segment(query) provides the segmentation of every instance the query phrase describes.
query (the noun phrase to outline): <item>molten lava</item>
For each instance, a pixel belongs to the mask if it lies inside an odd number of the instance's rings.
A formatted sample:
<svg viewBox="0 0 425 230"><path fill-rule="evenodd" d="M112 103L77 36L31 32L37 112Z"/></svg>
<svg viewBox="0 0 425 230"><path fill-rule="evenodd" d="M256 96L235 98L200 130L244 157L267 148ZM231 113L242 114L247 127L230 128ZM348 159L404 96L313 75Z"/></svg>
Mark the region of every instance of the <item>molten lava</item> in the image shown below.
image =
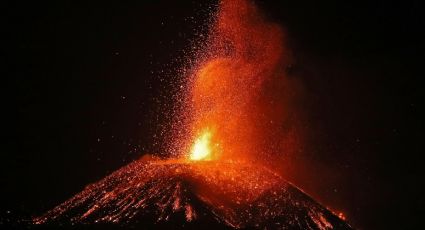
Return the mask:
<svg viewBox="0 0 425 230"><path fill-rule="evenodd" d="M285 229L350 229L349 225L284 179L269 167L295 151L300 142L297 130L297 117L293 110L295 81L286 76L285 67L290 64L290 54L284 46L284 33L280 26L266 20L255 5L247 0L222 0L219 4L207 42L195 61L191 75L187 80L184 109L178 118L182 118L176 126L178 133L185 133L184 137L174 134L175 150L179 155L169 159L144 158L118 170L102 180L88 186L81 192L42 216L34 219L35 223L67 222L73 223L134 223L141 222L146 224L175 223L168 227L185 227L187 223L198 223L213 227Z"/></svg>
<svg viewBox="0 0 425 230"><path fill-rule="evenodd" d="M191 71L188 77L188 85L185 92L185 108L179 117L183 124L177 127L176 133L188 133L186 137L171 140L179 143L172 152L176 152L183 156L189 155L190 160L208 159L223 160L252 161L267 165L272 165L291 155L299 149L300 136L298 126L298 115L295 111L294 106L297 88L296 79L287 76L286 67L291 64L291 55L288 49L284 46L285 38L282 28L278 25L268 21L251 1L243 0L224 0L219 2L217 12L210 27L210 33L204 47L198 52ZM205 129L210 133L204 136Z"/></svg>
<svg viewBox="0 0 425 230"><path fill-rule="evenodd" d="M255 228L260 229L352 229L349 225L294 186L284 180L277 174L259 165L236 162L210 161L200 161L192 162L173 160L155 160L147 158L143 158L120 169L96 183L88 185L83 191L41 216L34 219L35 224L69 224L120 223L129 225L133 228L161 228L178 229L182 228L201 229Z"/></svg>
<svg viewBox="0 0 425 230"><path fill-rule="evenodd" d="M209 130L205 130L195 141L192 147L191 152L189 158L194 161L205 160L211 160L212 156L211 138L212 134Z"/></svg>

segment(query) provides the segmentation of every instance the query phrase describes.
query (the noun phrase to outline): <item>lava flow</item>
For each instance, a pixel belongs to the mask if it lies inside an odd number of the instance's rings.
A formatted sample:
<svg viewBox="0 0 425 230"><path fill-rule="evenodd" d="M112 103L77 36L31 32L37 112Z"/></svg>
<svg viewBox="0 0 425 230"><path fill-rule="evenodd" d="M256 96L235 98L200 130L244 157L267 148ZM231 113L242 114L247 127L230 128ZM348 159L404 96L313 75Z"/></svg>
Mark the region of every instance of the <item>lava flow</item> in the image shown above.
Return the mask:
<svg viewBox="0 0 425 230"><path fill-rule="evenodd" d="M186 227L221 228L320 229L352 229L347 223L281 177L273 168L273 162L293 152L297 147L300 139L296 127L297 122L293 115L296 83L286 76L285 69L291 59L284 46L284 32L278 25L267 21L252 2L245 0L222 0L219 4L211 25L209 36L202 51L197 53L197 59L187 80L184 108L179 116L179 133L186 133L183 137L176 134L170 159L159 159L148 155L118 170L100 181L88 186L80 193L34 220L36 224L121 223L131 225L182 228Z"/></svg>

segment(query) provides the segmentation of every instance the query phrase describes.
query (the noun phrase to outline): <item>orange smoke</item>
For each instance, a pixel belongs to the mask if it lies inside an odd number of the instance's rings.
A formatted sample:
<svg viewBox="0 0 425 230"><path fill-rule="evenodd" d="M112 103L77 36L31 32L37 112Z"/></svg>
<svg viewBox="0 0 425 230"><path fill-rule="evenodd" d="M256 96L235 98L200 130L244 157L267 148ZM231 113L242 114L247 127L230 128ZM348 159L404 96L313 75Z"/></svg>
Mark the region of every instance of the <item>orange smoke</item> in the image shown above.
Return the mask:
<svg viewBox="0 0 425 230"><path fill-rule="evenodd" d="M295 128L297 119L294 112L294 104L296 83L286 75L285 69L291 64L290 51L284 46L285 40L284 32L281 27L267 20L252 2L245 0L222 0L219 5L206 47L198 55L198 61L189 82L189 89L186 96L188 105L184 113L189 116L187 128L190 134L183 148L183 154L187 155L208 129L208 146L200 155L208 155L208 159L240 160L245 161L262 160L268 162L276 156L280 159L296 150L299 136ZM193 157L192 153L189 158Z"/></svg>

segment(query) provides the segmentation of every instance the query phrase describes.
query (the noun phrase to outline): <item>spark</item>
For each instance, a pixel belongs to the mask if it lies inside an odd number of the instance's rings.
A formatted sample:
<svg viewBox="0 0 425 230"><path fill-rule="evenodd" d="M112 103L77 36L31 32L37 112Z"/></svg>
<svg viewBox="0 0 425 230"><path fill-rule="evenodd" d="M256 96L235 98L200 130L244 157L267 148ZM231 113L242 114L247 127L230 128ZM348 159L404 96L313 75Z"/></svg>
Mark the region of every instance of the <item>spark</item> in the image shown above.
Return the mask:
<svg viewBox="0 0 425 230"><path fill-rule="evenodd" d="M176 131L172 136L173 140L165 143L176 146L173 157L161 159L146 155L97 182L89 185L81 192L39 217L33 218L36 224L53 223L129 223L133 221L152 223L160 223L169 221L177 216L182 217L184 222L193 223L207 217L213 217L215 222L234 228L288 229L351 229L351 227L335 214L316 202L301 190L282 178L279 174L267 167L262 158L273 149L279 154L295 149L291 135L292 123L286 123L279 117L289 117L290 108L284 107L291 98L290 83L281 70L282 62L288 58L284 55L283 32L279 26L266 20L252 2L247 0L222 0L219 4L204 53L199 54L187 83L181 87L184 92L180 99L184 104L181 119L175 123Z"/></svg>
<svg viewBox="0 0 425 230"><path fill-rule="evenodd" d="M211 147L211 138L212 134L209 130L205 130L200 137L198 137L195 141L191 150L190 159L191 160L195 161L204 160L210 160L212 156L211 155L212 150Z"/></svg>
<svg viewBox="0 0 425 230"><path fill-rule="evenodd" d="M215 216L217 222L235 228L273 228L306 229L315 226L311 229L352 229L349 225L341 220L334 214L316 202L294 186L287 182L277 174L259 165L236 162L211 161L165 160L156 160L146 157L129 164L101 180L93 184L88 185L83 191L41 216L34 219L34 224L57 223L63 224L96 223L130 223L137 220L143 220L149 223L165 223L178 216L182 216L181 223L195 223L202 220L207 216Z"/></svg>

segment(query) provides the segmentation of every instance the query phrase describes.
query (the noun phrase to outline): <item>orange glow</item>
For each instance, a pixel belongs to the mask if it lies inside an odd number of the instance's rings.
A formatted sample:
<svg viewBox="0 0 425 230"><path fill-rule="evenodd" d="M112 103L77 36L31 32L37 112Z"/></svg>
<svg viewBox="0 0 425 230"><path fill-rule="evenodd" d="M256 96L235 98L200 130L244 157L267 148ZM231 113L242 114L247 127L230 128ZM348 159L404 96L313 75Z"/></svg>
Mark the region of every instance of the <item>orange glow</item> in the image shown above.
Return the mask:
<svg viewBox="0 0 425 230"><path fill-rule="evenodd" d="M338 215L339 218L343 220L346 220L346 218L344 214L345 213L339 212Z"/></svg>
<svg viewBox="0 0 425 230"><path fill-rule="evenodd" d="M284 46L285 38L281 27L265 19L254 4L247 0L221 0L207 42L195 61L182 97L183 109L175 126L177 130L173 132L174 150L169 152L179 156L168 159L160 159L146 155L141 159L126 166L100 181L86 187L83 191L44 215L35 219L35 223L45 223L70 215L73 222L93 221L97 223L126 222L141 215L157 215L155 221L167 221L172 213L184 213L186 221L190 222L203 217L191 202L195 199L205 205L217 220L233 228L287 229L304 229L308 227L316 229L330 229L334 227L329 221L335 216L322 206L316 203L305 194L282 178L276 165L280 165L287 156L299 150L299 136L297 118L294 107L297 85L293 78L288 77L285 68L291 61L288 49ZM299 217L307 218L307 225L301 227ZM272 227L264 227L261 223L277 223ZM340 218L346 218L339 214Z"/></svg>
<svg viewBox="0 0 425 230"><path fill-rule="evenodd" d="M187 134L173 140L179 143L175 151L193 161L201 160L250 161L266 164L273 164L277 162L275 158L282 159L296 150L298 143L299 136L295 128L297 124L291 102L296 90L295 81L286 76L285 67L291 62L290 53L284 45L285 39L283 31L280 26L265 19L254 4L250 1L242 0L224 0L219 2L219 7L207 41L205 47L199 51L188 80L188 85L185 92L185 109L182 114L185 122L177 132Z"/></svg>
<svg viewBox="0 0 425 230"><path fill-rule="evenodd" d="M191 161L207 160L211 160L212 155L211 138L212 134L209 130L205 130L195 141L192 147L191 152L189 157Z"/></svg>
<svg viewBox="0 0 425 230"><path fill-rule="evenodd" d="M127 223L148 217L156 223L165 222L174 215L183 215L185 222L194 222L205 218L205 214L214 216L218 222L222 223L227 227L236 229L247 228L276 229L305 229L307 225L314 229L351 229L347 224L333 218L336 216L302 192L284 180L279 175L260 165L229 161L189 161L173 159L161 160L146 156L120 169L96 183L87 186L83 191L41 216L33 219L34 224L55 223L64 219L70 219L71 223Z"/></svg>

